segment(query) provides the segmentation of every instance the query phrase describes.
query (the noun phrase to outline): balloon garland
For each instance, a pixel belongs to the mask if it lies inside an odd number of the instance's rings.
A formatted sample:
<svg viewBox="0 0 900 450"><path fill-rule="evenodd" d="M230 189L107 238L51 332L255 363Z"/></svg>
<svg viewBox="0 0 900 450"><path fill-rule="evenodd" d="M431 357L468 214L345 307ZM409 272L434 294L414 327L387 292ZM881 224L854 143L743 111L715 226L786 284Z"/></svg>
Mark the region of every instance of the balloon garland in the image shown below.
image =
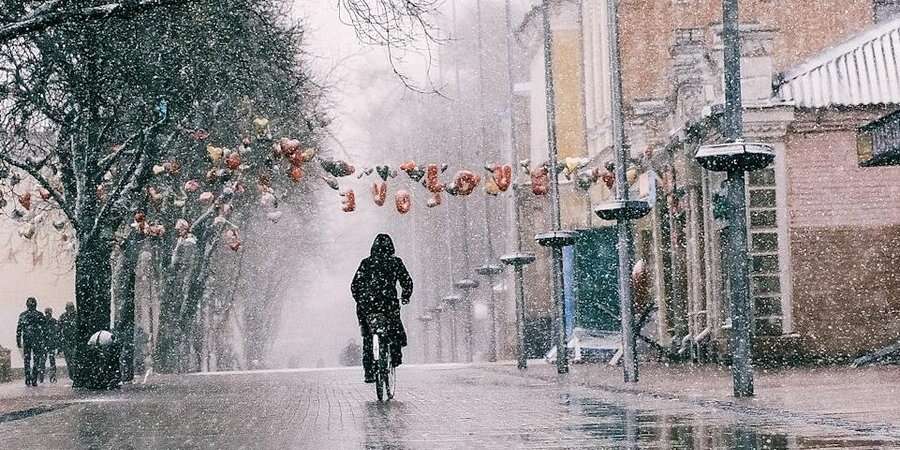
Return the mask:
<svg viewBox="0 0 900 450"><path fill-rule="evenodd" d="M237 252L241 247L241 237L237 226L227 220L233 209L232 199L247 192L248 177L255 177L259 204L267 219L274 223L279 221L284 213L278 209L278 200L271 178L281 171L292 184L300 183L311 172L310 180L321 180L340 197L342 212L353 213L358 208L355 190L343 185L341 180L355 175L358 180L373 176L370 188L373 204L381 208L388 202L389 182L405 174L412 186L420 183L429 196L425 204L429 209L442 206L444 193L456 197L470 197L481 185L486 195L499 196L513 187L513 168L510 164L490 163L483 167L484 175L468 169L459 169L448 179L449 164L432 163L420 165L410 159L395 168L384 164L358 168L347 161L319 155L318 149L305 147L300 140L287 137L272 138L267 118L257 118L251 122L256 134L244 135L234 149L209 143L211 135L204 129L185 130L211 165L200 171L197 177L177 182L183 168L179 161L172 160L153 165L150 171L153 176L176 181L176 188L167 190L154 182L145 189L149 209L158 211L170 204L183 213L190 202L214 214L213 224L225 226L222 235L224 245ZM599 182L611 190L615 182L615 165L610 162L591 168L589 159L568 157L554 163L545 162L534 166L529 159L519 163L534 195L540 196L548 194L551 176L563 175L579 189L586 191ZM53 194L40 186L15 195L16 206L10 216L20 219L34 215L35 201L45 205L53 202ZM147 236L160 237L167 233L167 226L147 216L153 211L139 211L134 214L131 228ZM176 217L170 227L181 241L197 242L192 233L195 222L185 217ZM393 194L394 209L401 215L409 214L413 207L413 196L410 188L396 190ZM107 172L97 190L98 196L105 201L112 184L113 175ZM23 239L32 239L36 231L34 221L28 221L17 232ZM68 242L67 221L57 218L51 224ZM634 167L626 175L630 185L636 181L639 171ZM8 174L13 186L17 183L16 174ZM265 152L271 145L271 157L267 158ZM0 209L6 203L0 195Z"/></svg>
<svg viewBox="0 0 900 450"><path fill-rule="evenodd" d="M341 189L338 179L355 173L358 180L371 176L375 177L370 187L373 203L378 207L383 207L387 201L389 190L388 182L404 174L413 185L421 184L430 195L425 205L430 209L443 205L443 193L458 197L470 196L481 184L486 195L497 196L508 191L513 184L513 174L512 165L493 163L483 166L486 173L484 177L468 169L459 169L448 182L442 179L449 168L448 164L431 163L421 166L411 159L394 168L388 165L379 165L364 167L357 171L353 165L345 161L333 159L320 159L320 165L332 177L323 177L328 186L335 190ZM608 161L603 167L589 168L590 160L586 158L569 158L558 161L552 166L546 162L533 167L530 160L521 161L520 165L530 179L531 191L536 196L546 195L549 190L550 172L565 176L567 180L573 181L576 187L584 191L601 181L611 189L615 181L614 165ZM401 189L394 192L394 205L397 212L402 215L411 212L413 200L410 190ZM356 198L351 189L340 193L343 212L356 212ZM629 183L633 183L632 174L629 174Z"/></svg>

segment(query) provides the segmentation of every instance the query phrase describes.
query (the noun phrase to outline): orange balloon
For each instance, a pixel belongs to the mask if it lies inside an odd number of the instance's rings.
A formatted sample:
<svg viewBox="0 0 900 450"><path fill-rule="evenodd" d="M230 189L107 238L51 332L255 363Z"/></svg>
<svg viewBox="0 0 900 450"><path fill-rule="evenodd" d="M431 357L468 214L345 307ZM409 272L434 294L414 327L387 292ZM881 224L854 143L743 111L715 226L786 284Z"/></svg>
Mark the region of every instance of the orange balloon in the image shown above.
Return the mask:
<svg viewBox="0 0 900 450"><path fill-rule="evenodd" d="M409 192L405 190L399 190L395 195L396 210L401 214L407 214L411 209L412 203L411 196Z"/></svg>

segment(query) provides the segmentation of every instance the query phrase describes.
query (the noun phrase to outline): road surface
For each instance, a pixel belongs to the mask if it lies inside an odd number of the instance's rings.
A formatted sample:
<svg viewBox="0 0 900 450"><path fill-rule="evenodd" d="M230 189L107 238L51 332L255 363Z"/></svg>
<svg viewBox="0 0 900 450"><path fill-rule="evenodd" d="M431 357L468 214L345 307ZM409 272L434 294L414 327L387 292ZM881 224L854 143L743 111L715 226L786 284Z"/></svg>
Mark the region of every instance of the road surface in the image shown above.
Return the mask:
<svg viewBox="0 0 900 450"><path fill-rule="evenodd" d="M167 448L300 448L321 449L344 448L408 448L412 449L479 448L807 448L833 447L864 448L900 446L900 442L837 427L805 424L795 418L730 411L648 396L618 393L503 373L489 368L458 365L402 366L398 374L397 399L385 405L375 401L374 387L362 383L359 368L273 371L158 377L146 385L128 386L119 391L70 397L21 415L4 415L0 422L0 448Z"/></svg>

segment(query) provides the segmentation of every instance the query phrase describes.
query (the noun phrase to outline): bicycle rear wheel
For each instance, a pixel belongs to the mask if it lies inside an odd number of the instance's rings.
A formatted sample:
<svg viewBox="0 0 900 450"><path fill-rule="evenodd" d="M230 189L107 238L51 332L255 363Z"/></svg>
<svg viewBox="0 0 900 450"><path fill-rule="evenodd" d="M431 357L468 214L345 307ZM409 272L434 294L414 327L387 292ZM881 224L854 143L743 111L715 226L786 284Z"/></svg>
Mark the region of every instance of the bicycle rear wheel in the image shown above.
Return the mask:
<svg viewBox="0 0 900 450"><path fill-rule="evenodd" d="M373 356L375 360L373 363L375 365L374 369L376 395L379 402L384 402L384 392L383 381L384 377L382 367L384 363L381 350L382 346L378 335L376 333L373 337Z"/></svg>
<svg viewBox="0 0 900 450"><path fill-rule="evenodd" d="M392 399L393 397L391 374L392 367L390 359L390 345L382 341L379 350L379 365L378 369L380 382L383 386L383 395L388 400ZM379 401L384 401L383 397L379 395Z"/></svg>

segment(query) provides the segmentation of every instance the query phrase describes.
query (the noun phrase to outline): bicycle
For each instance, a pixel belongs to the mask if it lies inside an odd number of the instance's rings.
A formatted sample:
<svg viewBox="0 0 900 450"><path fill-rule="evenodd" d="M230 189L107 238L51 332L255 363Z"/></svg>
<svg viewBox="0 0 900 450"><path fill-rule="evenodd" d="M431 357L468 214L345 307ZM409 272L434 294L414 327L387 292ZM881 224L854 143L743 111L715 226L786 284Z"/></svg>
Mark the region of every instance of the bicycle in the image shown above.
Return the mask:
<svg viewBox="0 0 900 450"><path fill-rule="evenodd" d="M385 314L381 313L373 313L368 317L373 343L372 348L375 367L375 381L376 395L379 402L384 402L386 397L388 401L394 398L394 390L396 383L396 369L392 363L391 358L391 342L388 331L390 322Z"/></svg>

